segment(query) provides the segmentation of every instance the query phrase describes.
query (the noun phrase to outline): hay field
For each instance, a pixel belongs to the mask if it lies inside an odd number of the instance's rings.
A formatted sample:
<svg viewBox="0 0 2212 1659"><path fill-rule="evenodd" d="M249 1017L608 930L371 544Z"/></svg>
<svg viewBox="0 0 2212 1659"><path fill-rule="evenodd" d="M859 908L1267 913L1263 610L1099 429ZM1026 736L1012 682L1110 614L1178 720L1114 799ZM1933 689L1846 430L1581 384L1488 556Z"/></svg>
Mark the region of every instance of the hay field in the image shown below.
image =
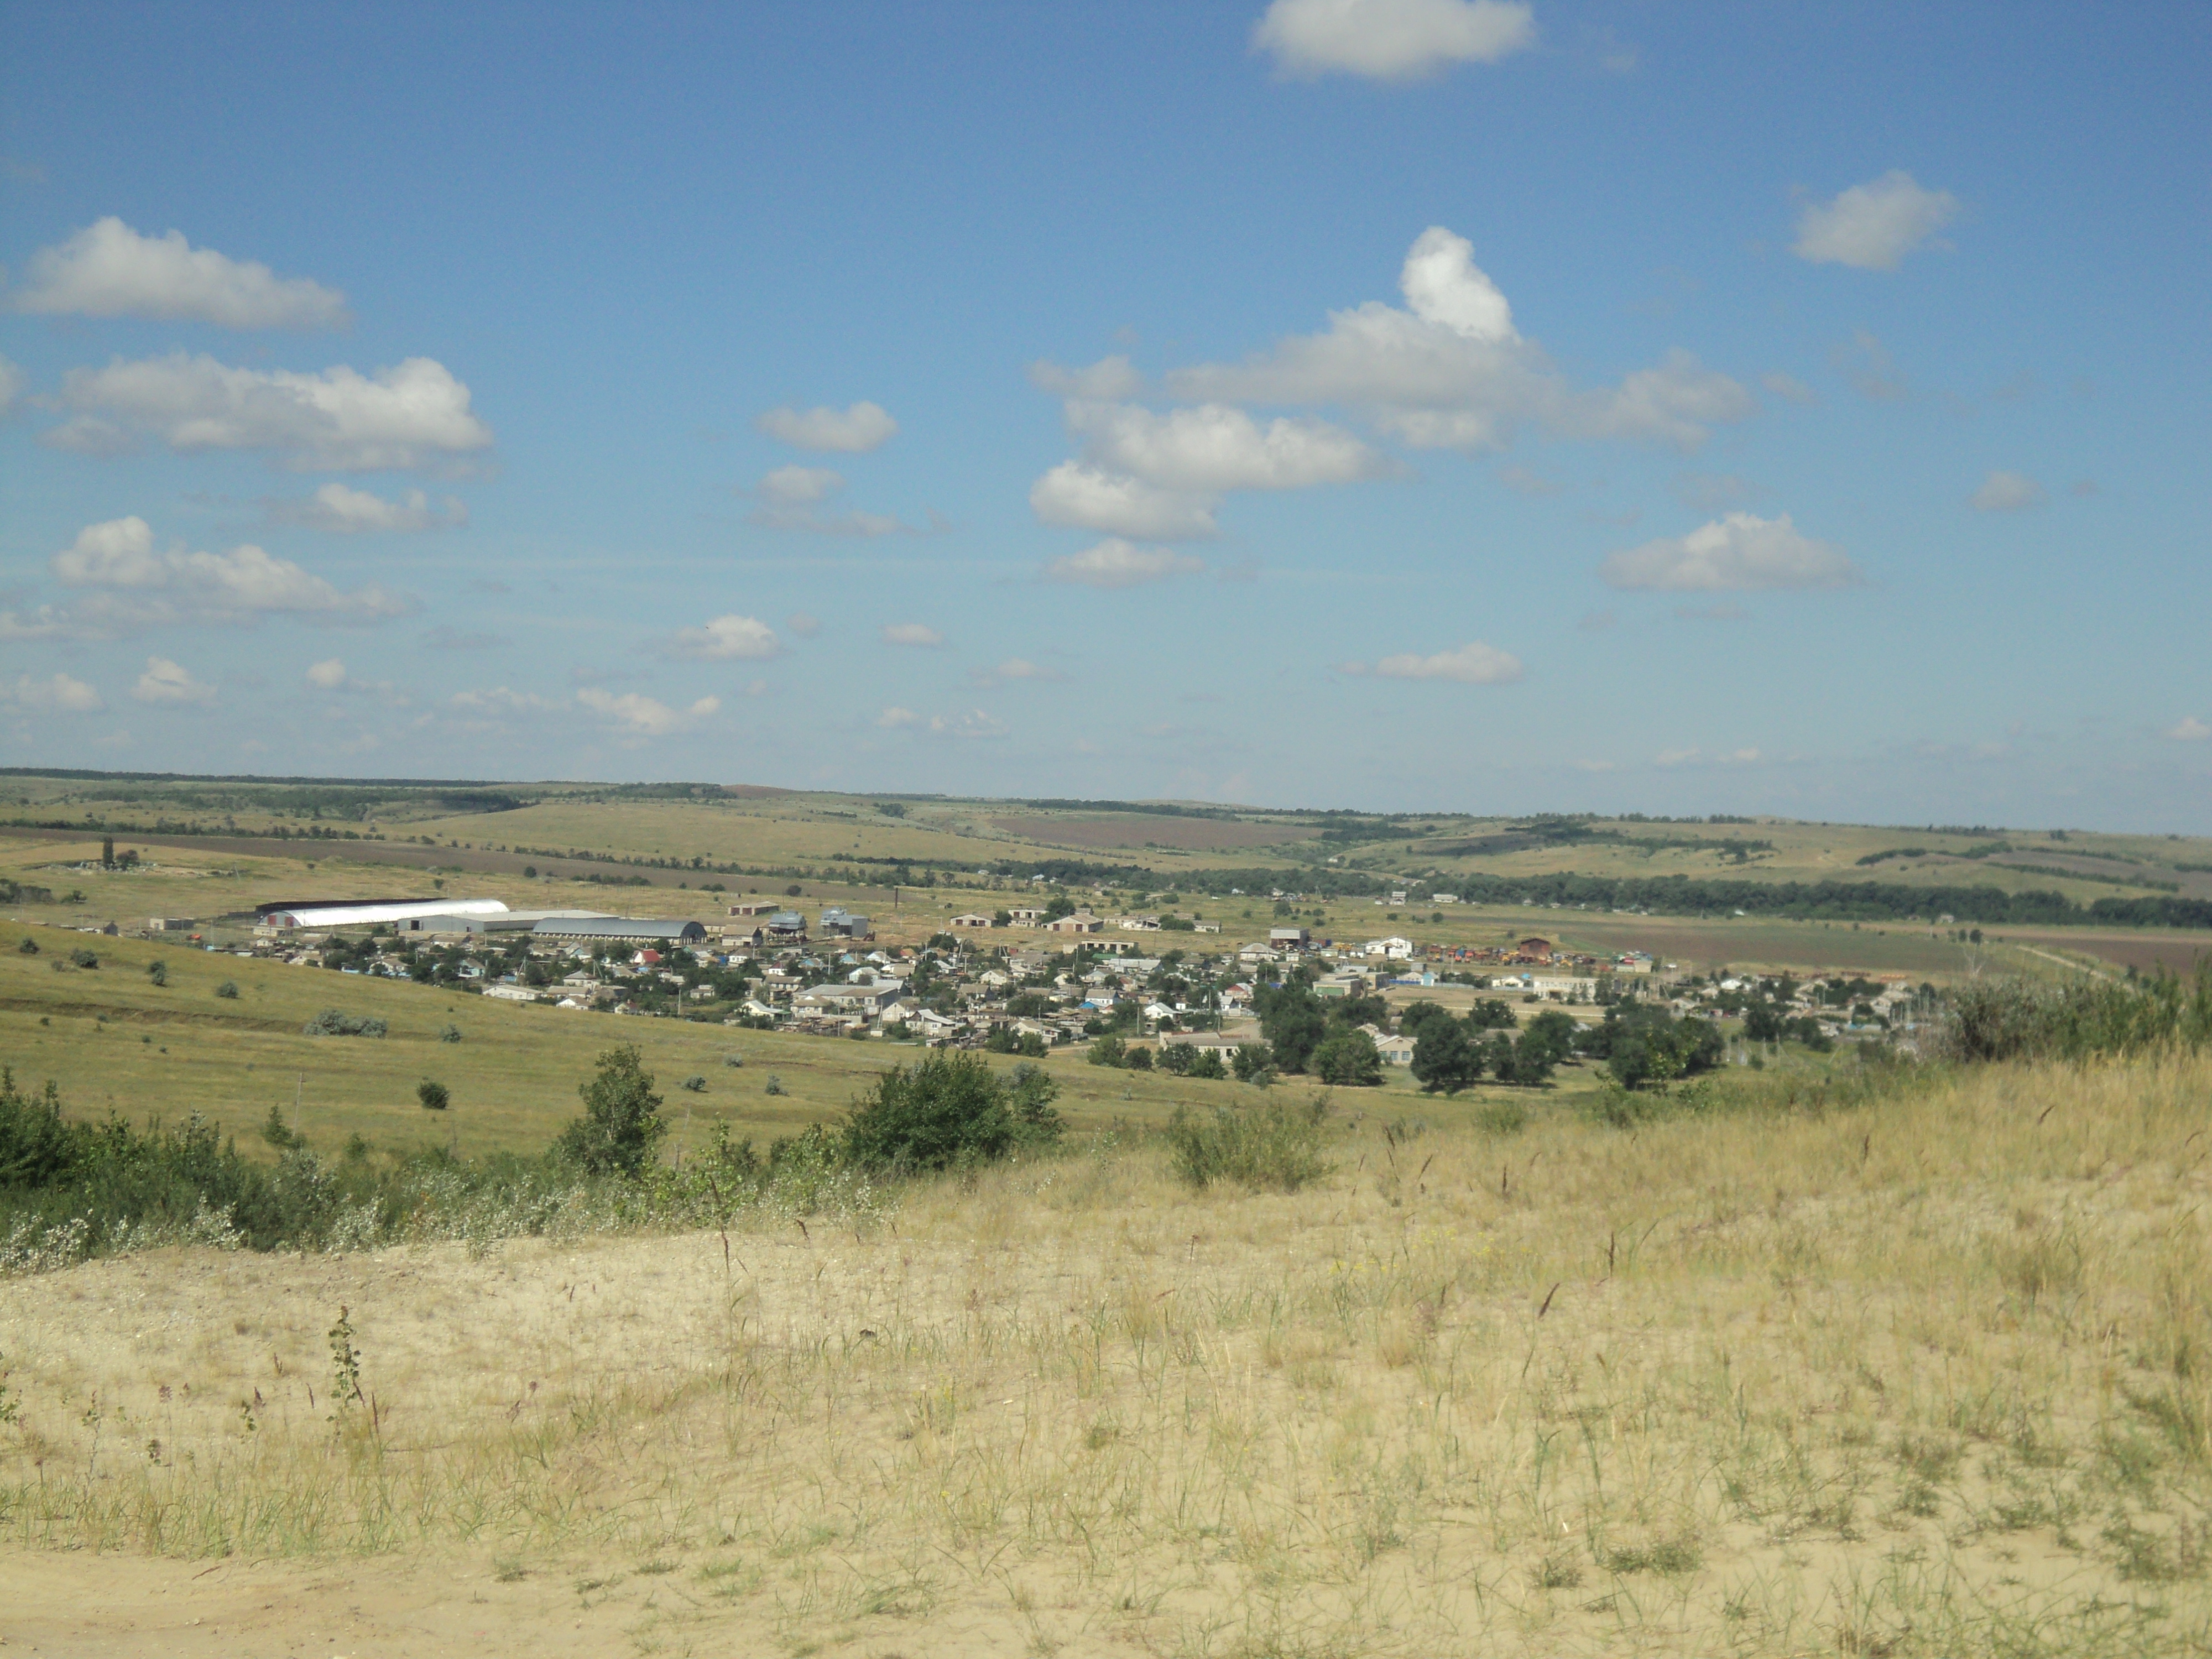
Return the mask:
<svg viewBox="0 0 2212 1659"><path fill-rule="evenodd" d="M1130 851L1157 850L1222 852L1282 846L1312 840L1318 832L1311 827L1291 823L1141 814L1067 815L1054 817L1032 815L994 817L988 823L1011 836L1032 844L1096 851Z"/></svg>
<svg viewBox="0 0 2212 1659"><path fill-rule="evenodd" d="M1304 1193L1190 1192L1133 1141L908 1191L878 1212L671 1239L589 1237L308 1259L179 1251L102 1261L6 1286L0 1342L20 1418L0 1432L0 1571L12 1643L76 1655L338 1652L970 1655L2176 1655L2211 1644L2212 1063L2147 1060L2089 1071L1998 1069L1909 1085L1850 1107L1765 1106L1614 1131L1549 1113L1516 1137L1339 1128L1334 1174ZM331 1329L344 1306L364 1400L334 1407Z"/></svg>

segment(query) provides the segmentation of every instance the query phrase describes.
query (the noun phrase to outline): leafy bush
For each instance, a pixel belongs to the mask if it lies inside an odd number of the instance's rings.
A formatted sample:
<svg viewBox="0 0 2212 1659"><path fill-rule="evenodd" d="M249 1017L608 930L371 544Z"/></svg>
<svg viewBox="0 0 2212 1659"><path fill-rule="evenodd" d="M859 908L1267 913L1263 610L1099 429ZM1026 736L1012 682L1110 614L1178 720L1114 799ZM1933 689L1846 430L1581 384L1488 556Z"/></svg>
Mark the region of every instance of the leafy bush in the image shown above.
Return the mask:
<svg viewBox="0 0 2212 1659"><path fill-rule="evenodd" d="M641 1050L627 1044L601 1053L594 1079L579 1087L586 1111L564 1130L555 1144L558 1154L589 1173L636 1175L649 1164L668 1127L659 1115L662 1099L653 1090L653 1077L644 1069Z"/></svg>
<svg viewBox="0 0 2212 1659"><path fill-rule="evenodd" d="M27 956L35 956L40 954L40 949L35 939L25 935L19 943L18 949L19 953Z"/></svg>
<svg viewBox="0 0 2212 1659"><path fill-rule="evenodd" d="M307 1022L302 1028L303 1034L312 1036L354 1036L374 1038L383 1038L388 1032L388 1023L380 1017L369 1016L359 1017L350 1016L339 1010L331 1009L324 1012Z"/></svg>
<svg viewBox="0 0 2212 1659"><path fill-rule="evenodd" d="M1024 1061L1015 1066L1008 1075L1006 1084L1009 1103L1014 1116L1017 1145L1034 1146L1055 1143L1064 1133L1064 1123L1053 1103L1058 1096L1058 1085L1045 1068Z"/></svg>
<svg viewBox="0 0 2212 1659"><path fill-rule="evenodd" d="M1136 1071L1151 1071L1154 1069L1153 1051L1149 1048L1139 1045L1129 1045L1125 1049L1123 1064L1127 1069Z"/></svg>
<svg viewBox="0 0 2212 1659"><path fill-rule="evenodd" d="M743 1054L734 1052L724 1054L721 1063L727 1068L742 1068L744 1063Z"/></svg>
<svg viewBox="0 0 2212 1659"><path fill-rule="evenodd" d="M1090 1064L1118 1068L1126 1063L1127 1046L1118 1035L1109 1033L1093 1039L1085 1057Z"/></svg>
<svg viewBox="0 0 2212 1659"><path fill-rule="evenodd" d="M1325 1092L1300 1106L1279 1101L1248 1108L1216 1107L1202 1116L1179 1107L1165 1131L1176 1173L1193 1186L1202 1189L1218 1182L1232 1181L1254 1188L1292 1192L1325 1176L1333 1166L1322 1154L1323 1126L1329 1103Z"/></svg>
<svg viewBox="0 0 2212 1659"><path fill-rule="evenodd" d="M780 1097L787 1093L780 1076L772 1073L766 1081L763 1093L772 1097Z"/></svg>
<svg viewBox="0 0 2212 1659"><path fill-rule="evenodd" d="M1187 1074L1194 1079L1223 1080L1228 1076L1219 1049L1211 1048L1195 1051ZM1190 1045L1177 1045L1187 1048Z"/></svg>
<svg viewBox="0 0 2212 1659"><path fill-rule="evenodd" d="M1060 1126L1050 1103L1056 1091L1048 1075L1032 1065L1016 1068L1011 1088L979 1054L938 1050L909 1066L895 1066L880 1075L849 1113L843 1133L843 1155L862 1170L902 1173L969 1167L1006 1157L1020 1141L1056 1139Z"/></svg>
<svg viewBox="0 0 2212 1659"><path fill-rule="evenodd" d="M214 991L214 995L219 1000L237 1000L240 995L239 989L234 981L226 980L219 984Z"/></svg>
<svg viewBox="0 0 2212 1659"><path fill-rule="evenodd" d="M416 1097L422 1109L428 1110L441 1111L447 1109L450 1103L450 1095L446 1085L425 1079L416 1087Z"/></svg>
<svg viewBox="0 0 2212 1659"><path fill-rule="evenodd" d="M2040 985L2020 980L1973 981L1956 992L1936 1048L1948 1058L1970 1062L2048 1057L2072 1060L2174 1043L2194 1049L2212 1042L2212 959L2201 959L2195 973L2186 979L2162 973L2149 979L2125 982L2091 978L2059 985Z"/></svg>
<svg viewBox="0 0 2212 1659"><path fill-rule="evenodd" d="M1516 1100L1486 1103L1476 1109L1474 1119L1475 1126L1485 1133L1495 1135L1518 1133L1527 1125L1528 1109Z"/></svg>
<svg viewBox="0 0 2212 1659"><path fill-rule="evenodd" d="M147 975L150 983L158 988L166 986L168 975L166 963L156 959L147 965Z"/></svg>
<svg viewBox="0 0 2212 1659"><path fill-rule="evenodd" d="M69 960L74 967L82 969L97 969L100 965L98 955L90 949L79 947L70 952Z"/></svg>
<svg viewBox="0 0 2212 1659"><path fill-rule="evenodd" d="M707 1086L707 1079L703 1074L695 1074L685 1077L681 1086L686 1091L691 1092L703 1092Z"/></svg>
<svg viewBox="0 0 2212 1659"><path fill-rule="evenodd" d="M1237 1080L1264 1085L1273 1079L1274 1060L1272 1048L1265 1042L1241 1044L1234 1052L1231 1061L1231 1071Z"/></svg>
<svg viewBox="0 0 2212 1659"><path fill-rule="evenodd" d="M441 1027L437 1033L437 1040L442 1043L458 1043L463 1041L463 1035L459 1027L453 1024L448 1023Z"/></svg>

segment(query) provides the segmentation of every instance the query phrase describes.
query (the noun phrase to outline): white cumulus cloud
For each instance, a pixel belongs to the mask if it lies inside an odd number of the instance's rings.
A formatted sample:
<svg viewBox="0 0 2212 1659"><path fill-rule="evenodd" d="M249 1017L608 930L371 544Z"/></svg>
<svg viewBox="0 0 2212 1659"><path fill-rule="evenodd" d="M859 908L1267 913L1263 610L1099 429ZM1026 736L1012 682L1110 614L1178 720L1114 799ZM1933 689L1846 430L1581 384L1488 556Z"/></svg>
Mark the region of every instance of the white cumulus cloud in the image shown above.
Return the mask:
<svg viewBox="0 0 2212 1659"><path fill-rule="evenodd" d="M1166 384L1176 396L1196 400L1279 404L1336 404L1361 412L1378 428L1417 447L1503 449L1524 424L1571 438L1662 441L1690 449L1703 442L1713 425L1747 418L1758 405L1747 388L1679 349L1612 386L1577 391L1537 345L1517 332L1509 301L1474 259L1470 243L1443 227L1431 227L1413 243L1400 273L1405 309L1373 301L1330 314L1327 332L1285 338L1239 364L1201 364L1170 373Z"/></svg>
<svg viewBox="0 0 2212 1659"><path fill-rule="evenodd" d="M938 630L917 621L883 625L879 635L884 643L896 646L933 648L945 644L944 635Z"/></svg>
<svg viewBox="0 0 2212 1659"><path fill-rule="evenodd" d="M1068 425L1084 441L1087 457L1105 469L1170 490L1208 493L1232 489L1293 489L1375 477L1390 470L1389 462L1347 431L1316 419L1280 417L1262 425L1243 410L1215 403L1160 414L1134 404L1076 401L1067 406Z"/></svg>
<svg viewBox="0 0 2212 1659"><path fill-rule="evenodd" d="M668 647L676 655L708 660L757 659L774 657L781 653L781 645L771 627L752 617L732 613L715 617L702 625L678 629Z"/></svg>
<svg viewBox="0 0 2212 1659"><path fill-rule="evenodd" d="M1903 170L1892 170L1876 179L1845 189L1832 200L1808 204L1801 210L1793 252L1808 262L1838 264L1862 270L1892 270L1955 216L1960 204L1948 191L1925 190Z"/></svg>
<svg viewBox="0 0 2212 1659"><path fill-rule="evenodd" d="M349 321L343 294L304 277L278 278L265 264L235 260L209 248L192 249L182 232L173 229L161 237L144 236L112 216L104 217L57 246L35 252L28 263L28 285L14 297L15 308L29 313L107 318L125 316L206 322L233 329L337 327Z"/></svg>
<svg viewBox="0 0 2212 1659"><path fill-rule="evenodd" d="M310 684L321 690L332 690L343 689L349 682L349 672L342 659L333 658L316 662L308 668L306 677Z"/></svg>
<svg viewBox="0 0 2212 1659"><path fill-rule="evenodd" d="M494 434L471 410L469 388L434 360L416 357L365 376L343 365L314 374L239 368L180 352L134 362L117 359L103 368L71 370L64 377L58 402L76 416L44 436L52 446L94 453L112 453L143 433L179 453L219 450L266 451L295 469L351 471L412 468L461 458L489 447Z"/></svg>
<svg viewBox="0 0 2212 1659"><path fill-rule="evenodd" d="M1029 495L1033 512L1042 522L1152 540L1200 539L1216 536L1218 498L1212 494L1165 489L1076 460L1066 460L1036 481Z"/></svg>
<svg viewBox="0 0 2212 1659"><path fill-rule="evenodd" d="M11 684L0 680L0 699L26 711L81 714L101 712L106 705L95 688L62 672L42 679L22 675Z"/></svg>
<svg viewBox="0 0 2212 1659"><path fill-rule="evenodd" d="M377 532L413 533L466 525L469 518L465 502L451 495L434 506L422 490L410 489L395 501L335 482L325 484L305 500L270 499L263 503L270 522L341 534Z"/></svg>
<svg viewBox="0 0 2212 1659"><path fill-rule="evenodd" d="M1420 680L1443 680L1470 684L1504 684L1522 679L1525 668L1519 657L1477 640L1454 649L1430 654L1399 653L1380 659L1371 672L1379 677ZM1364 663L1344 664L1345 672L1357 673L1369 672Z"/></svg>
<svg viewBox="0 0 2212 1659"><path fill-rule="evenodd" d="M879 726L887 729L902 729L921 724L921 717L913 710L900 706L890 706L882 710L874 722Z"/></svg>
<svg viewBox="0 0 2212 1659"><path fill-rule="evenodd" d="M80 606L50 617L54 631L96 635L163 624L247 622L262 614L283 614L329 622L363 623L407 613L412 604L372 585L347 592L289 561L272 557L258 546L244 544L222 554L156 548L150 526L136 515L84 527L70 547L53 556L49 568L60 584L88 594Z"/></svg>
<svg viewBox="0 0 2212 1659"><path fill-rule="evenodd" d="M2212 740L2212 725L2194 716L2186 716L2164 732L2163 735L2172 740L2189 742Z"/></svg>
<svg viewBox="0 0 2212 1659"><path fill-rule="evenodd" d="M1688 592L1832 588L1858 585L1863 579L1850 560L1835 547L1798 532L1787 513L1770 520L1740 512L1727 514L1682 537L1661 538L1609 556L1600 568L1602 579L1616 588Z"/></svg>
<svg viewBox="0 0 2212 1659"><path fill-rule="evenodd" d="M773 470L761 479L752 492L761 505L749 516L749 522L766 528L836 535L878 536L896 533L908 528L895 517L855 512L826 514L819 509L830 496L843 488L845 479L834 470L792 465Z"/></svg>
<svg viewBox="0 0 2212 1659"><path fill-rule="evenodd" d="M805 410L784 405L764 412L756 421L757 428L793 447L810 450L854 453L871 453L889 441L899 429L897 422L877 404L862 400L842 410L823 406Z"/></svg>
<svg viewBox="0 0 2212 1659"><path fill-rule="evenodd" d="M1273 58L1279 73L1307 78L1334 71L1385 81L1411 81L1459 63L1492 63L1534 45L1538 36L1530 6L1514 0L1273 0L1253 30L1252 46Z"/></svg>
<svg viewBox="0 0 2212 1659"><path fill-rule="evenodd" d="M195 678L189 671L172 659L156 656L149 657L131 694L134 699L145 703L204 706L216 701L215 688Z"/></svg>
<svg viewBox="0 0 2212 1659"><path fill-rule="evenodd" d="M2045 489L2033 479L2015 472L1993 469L1970 497L1972 506L1981 512L2001 513L2024 511L2044 505L2047 499Z"/></svg>
<svg viewBox="0 0 2212 1659"><path fill-rule="evenodd" d="M1114 537L1073 555L1056 558L1045 566L1042 574L1047 580L1101 588L1123 588L1201 572L1206 567L1200 559L1166 549L1142 547Z"/></svg>
<svg viewBox="0 0 2212 1659"><path fill-rule="evenodd" d="M609 723L635 737L657 737L667 735L716 713L720 707L718 697L704 696L681 711L639 692L615 694L599 687L586 687L576 692L576 702L604 716Z"/></svg>

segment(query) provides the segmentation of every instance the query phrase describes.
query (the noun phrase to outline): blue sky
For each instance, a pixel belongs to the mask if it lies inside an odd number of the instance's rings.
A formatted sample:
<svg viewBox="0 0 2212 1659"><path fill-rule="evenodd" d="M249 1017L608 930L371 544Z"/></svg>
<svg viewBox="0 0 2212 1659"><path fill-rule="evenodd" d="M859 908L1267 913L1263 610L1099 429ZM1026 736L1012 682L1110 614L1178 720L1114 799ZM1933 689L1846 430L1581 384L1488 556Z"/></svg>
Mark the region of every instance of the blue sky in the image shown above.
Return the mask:
<svg viewBox="0 0 2212 1659"><path fill-rule="evenodd" d="M440 8L9 6L0 23L0 757L13 764L389 775L710 779L823 787L1502 811L1589 809L2212 831L2207 294L2212 15L2201 7L1664 7L1466 0L1248 0L1239 5Z"/></svg>

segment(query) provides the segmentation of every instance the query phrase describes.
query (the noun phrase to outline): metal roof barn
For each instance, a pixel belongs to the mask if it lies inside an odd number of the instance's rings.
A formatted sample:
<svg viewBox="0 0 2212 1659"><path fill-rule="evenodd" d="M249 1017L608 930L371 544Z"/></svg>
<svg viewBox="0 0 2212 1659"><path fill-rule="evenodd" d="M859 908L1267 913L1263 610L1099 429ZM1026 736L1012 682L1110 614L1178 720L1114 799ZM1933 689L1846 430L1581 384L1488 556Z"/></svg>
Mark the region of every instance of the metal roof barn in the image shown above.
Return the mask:
<svg viewBox="0 0 2212 1659"><path fill-rule="evenodd" d="M704 939L705 927L698 921L612 917L549 918L536 923L532 929L533 938L645 943L668 942L687 944Z"/></svg>
<svg viewBox="0 0 2212 1659"><path fill-rule="evenodd" d="M425 916L486 916L507 914L507 907L501 901L488 899L454 899L429 901L307 902L258 907L264 922L280 927L318 928L397 922Z"/></svg>

